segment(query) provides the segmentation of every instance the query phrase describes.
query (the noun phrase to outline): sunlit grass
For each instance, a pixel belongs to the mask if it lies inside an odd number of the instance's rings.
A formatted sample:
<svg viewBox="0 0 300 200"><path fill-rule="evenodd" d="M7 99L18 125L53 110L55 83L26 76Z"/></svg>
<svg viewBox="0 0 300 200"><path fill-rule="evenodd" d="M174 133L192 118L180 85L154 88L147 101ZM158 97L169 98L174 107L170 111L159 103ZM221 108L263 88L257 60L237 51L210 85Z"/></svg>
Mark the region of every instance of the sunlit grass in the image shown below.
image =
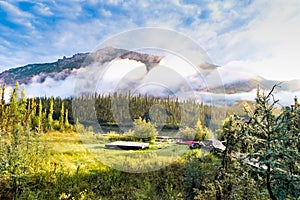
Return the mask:
<svg viewBox="0 0 300 200"><path fill-rule="evenodd" d="M89 152L82 143L81 138L77 134L73 133L68 133L53 132L45 134L42 138L42 140L49 149L51 157L52 162L59 164L64 168L72 173L76 171L79 166L81 171L100 170L106 170L106 166L105 166L97 159L92 155Z"/></svg>
<svg viewBox="0 0 300 200"><path fill-rule="evenodd" d="M103 137L97 137L91 134L81 135L73 133L68 133L52 132L46 134L42 137L42 141L49 147L52 162L58 162L64 167L72 171L76 170L79 166L83 170L104 170L110 167L118 170L137 173L157 170L165 167L176 161L188 150L187 146L167 143L155 143L150 145L150 149L142 150L117 150L105 149L105 144L110 142Z"/></svg>

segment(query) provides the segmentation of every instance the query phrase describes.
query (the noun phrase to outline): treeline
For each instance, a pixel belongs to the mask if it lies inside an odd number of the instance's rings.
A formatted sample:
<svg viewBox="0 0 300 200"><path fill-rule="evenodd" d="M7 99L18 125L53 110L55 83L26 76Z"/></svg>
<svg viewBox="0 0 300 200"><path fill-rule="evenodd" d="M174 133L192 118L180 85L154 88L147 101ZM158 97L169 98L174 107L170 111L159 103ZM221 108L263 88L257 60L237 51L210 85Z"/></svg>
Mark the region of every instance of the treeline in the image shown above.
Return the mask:
<svg viewBox="0 0 300 200"><path fill-rule="evenodd" d="M150 121L158 126L168 129L178 129L181 127L189 126L187 127L195 126L199 120L204 126L209 128L214 131L221 127L220 121L229 114L236 113L243 115L242 109L240 109L240 105L235 105L230 107L222 106L213 106L197 102L194 100L181 100L177 98L169 98L171 97L161 98L144 95L138 95L134 96L129 94L120 94L116 93L112 94L88 94L77 97L68 98L64 99L58 98L41 97L35 98L35 102L41 101L46 112L49 113L49 106L52 100L54 103L53 119L58 120L61 114L61 108L63 103L65 108L69 112L68 120L71 124L75 124L77 120L86 127L93 126L96 124L100 124L100 126L115 126L119 125L124 126L132 126L135 119L142 118L143 120Z"/></svg>
<svg viewBox="0 0 300 200"><path fill-rule="evenodd" d="M91 95L87 95L71 100L73 105L72 108L74 109L72 112L81 123L86 124L93 123L96 117L98 123L102 125L113 125L120 124L124 126L129 125L136 119L140 117L144 120L154 122L158 125L164 126L170 128L177 128L180 126L184 126L195 125L199 118L202 123L208 126L210 125L212 116L212 107L204 104L200 104L194 101L181 101L177 99L165 98L165 99L146 96L134 96L115 93L111 95L103 95L99 94ZM70 119L72 122L74 119Z"/></svg>
<svg viewBox="0 0 300 200"><path fill-rule="evenodd" d="M5 102L6 85L3 85L0 90L1 99L0 102L0 135L11 133L20 132L31 132L31 131L40 133L43 132L47 132L51 130L58 130L63 131L63 130L71 128L71 126L68 120L69 118L69 110L64 107L66 101L61 100L57 99L55 103L54 102L54 98L49 98L47 104L43 102L41 98L26 98L25 90L20 90L19 84L17 82L16 85L10 92L9 101ZM55 109L58 109L57 105L59 105L59 111L57 112L54 111L54 106L55 104ZM59 100L59 104L57 102Z"/></svg>
<svg viewBox="0 0 300 200"><path fill-rule="evenodd" d="M72 128L78 121L86 127L93 126L96 124L103 126L128 126L132 125L134 120L141 117L143 120L150 121L161 127L176 129L186 126L195 126L199 119L206 128L217 129L219 120L223 118L224 108L219 108L189 100L182 101L178 99L166 98L157 98L144 95L134 96L121 94L101 95L103 94L84 95L80 97L62 99L58 97L44 97L26 98L25 89L21 90L18 83L15 87L8 92L4 84L0 89L1 100L0 103L0 126L2 134L13 131L16 127L20 127L24 130L27 129L31 131L41 132L45 132L53 130L59 130L61 131ZM9 93L9 100L5 103L5 93Z"/></svg>
<svg viewBox="0 0 300 200"><path fill-rule="evenodd" d="M150 121L158 126L168 129L177 129L188 126L188 127L195 126L199 120L204 126L209 128L214 131L220 128L220 122L225 116L234 112L241 114L241 110L239 106L227 107L223 106L219 107L208 105L191 100L181 100L168 97L164 98L156 98L151 96L143 95L133 96L129 94L125 95L116 93L107 95L99 94L89 94L78 97L72 97L63 99L59 97L36 97L30 99L26 98L25 89L21 90L18 83L15 87L8 92L5 85L0 88L0 94L1 98L0 105L0 127L3 134L9 131L14 127L21 125L23 129L26 127L33 131L42 132L46 132L50 130L63 130L72 128L78 122L84 125L86 128L90 126L94 127L105 127L132 126L135 119L142 118L143 120ZM5 101L5 94L9 93L9 100ZM105 129L93 131L98 132Z"/></svg>

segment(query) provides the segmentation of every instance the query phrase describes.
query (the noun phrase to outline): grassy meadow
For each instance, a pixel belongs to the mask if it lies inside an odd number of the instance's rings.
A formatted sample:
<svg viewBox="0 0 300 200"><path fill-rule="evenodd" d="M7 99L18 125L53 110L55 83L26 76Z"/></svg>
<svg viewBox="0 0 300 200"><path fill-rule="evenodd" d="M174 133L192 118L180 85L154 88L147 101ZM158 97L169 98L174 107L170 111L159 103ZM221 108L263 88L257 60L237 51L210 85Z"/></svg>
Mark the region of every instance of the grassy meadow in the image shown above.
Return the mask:
<svg viewBox="0 0 300 200"><path fill-rule="evenodd" d="M185 175L187 172L187 160L194 159L204 158L200 150L190 150L185 146L160 142L152 144L149 149L143 150L112 150L103 148L108 141L104 136L98 137L90 133L86 133L82 135L72 132L62 132L54 131L40 135L34 135L27 138L12 138L12 142L18 143L14 150L15 155L2 154L8 158L6 169L8 170L6 174L2 172L0 182L1 186L0 199L186 199L187 192ZM206 158L212 161L209 165L215 167L219 160L211 155ZM2 136L1 149L8 148L8 143L4 142L5 138ZM198 165L190 169L191 171L199 169L201 163L199 159Z"/></svg>
<svg viewBox="0 0 300 200"><path fill-rule="evenodd" d="M152 171L162 168L171 164L180 158L185 152L189 150L188 146L184 145L179 145L174 143L158 142L151 144L149 149L139 150L124 150L118 149L114 150L105 148L105 144L111 142L104 136L96 136L90 133L80 135L73 132L68 133L52 132L45 135L41 138L43 143L49 148L49 151L53 160L60 161L63 165L69 169L77 169L77 167L84 169L91 169L96 166L104 169L109 167L123 171L136 173Z"/></svg>

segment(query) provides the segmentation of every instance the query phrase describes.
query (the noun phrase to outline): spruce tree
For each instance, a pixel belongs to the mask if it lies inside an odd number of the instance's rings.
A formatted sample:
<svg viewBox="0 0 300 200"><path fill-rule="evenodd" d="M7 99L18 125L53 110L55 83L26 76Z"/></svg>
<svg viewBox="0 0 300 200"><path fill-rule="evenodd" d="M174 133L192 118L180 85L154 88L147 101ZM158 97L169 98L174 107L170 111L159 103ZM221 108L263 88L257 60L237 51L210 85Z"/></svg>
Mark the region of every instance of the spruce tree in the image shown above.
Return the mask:
<svg viewBox="0 0 300 200"><path fill-rule="evenodd" d="M62 101L60 113L59 120L59 126L61 131L65 130L64 129L64 115L65 117L64 111L65 113L64 105L64 101Z"/></svg>
<svg viewBox="0 0 300 200"><path fill-rule="evenodd" d="M53 96L51 99L50 97L49 107L49 111L47 120L48 124L48 128L49 130L53 130L53 121L54 105L54 101Z"/></svg>
<svg viewBox="0 0 300 200"><path fill-rule="evenodd" d="M237 189L239 187L237 183L238 181L237 175L241 173L237 161L236 163L237 152L242 152L241 144L244 140L244 136L243 131L244 128L243 123L243 119L236 115L231 115L223 121L223 125L221 130L222 138L225 142L226 150L222 152L221 159L221 164L216 174L214 183L216 190L216 200L227 199L232 199L233 193L233 189Z"/></svg>
<svg viewBox="0 0 300 200"><path fill-rule="evenodd" d="M4 121L5 115L4 117L5 113L5 91L6 85L4 84L1 89L0 92L1 96L0 105L0 132L3 132L0 135L4 133Z"/></svg>
<svg viewBox="0 0 300 200"><path fill-rule="evenodd" d="M298 131L292 122L295 120L295 116L289 108L284 109L278 116L274 111L279 100L275 100L272 93L277 85L275 85L269 93L268 95L258 93L256 99L255 111L246 113L250 116L250 122L245 131L249 134L249 138L253 143L252 148L248 156L248 160L254 160L258 165L260 171L263 175L269 195L272 200L299 197L300 195L299 188L300 179L297 173L299 173L299 163L296 162L299 160L299 153L297 149Z"/></svg>
<svg viewBox="0 0 300 200"><path fill-rule="evenodd" d="M39 98L38 111L38 119L37 117L38 125L38 132L41 133L42 131L43 114L42 110L43 108L42 104L42 100L40 99Z"/></svg>
<svg viewBox="0 0 300 200"><path fill-rule="evenodd" d="M70 126L68 118L68 109L66 109L65 112L65 117L64 124L65 128L69 128Z"/></svg>
<svg viewBox="0 0 300 200"><path fill-rule="evenodd" d="M226 141L226 149L223 155L222 164L224 170L221 174L221 180L224 180L225 174L228 173L228 164L227 160L235 155L237 160L239 160L245 171L250 167L250 171L259 176L263 182L269 195L269 198L273 200L282 199L298 199L300 196L300 154L297 147L299 140L298 135L299 131L299 127L295 125L297 115L295 110L288 107L283 109L278 115L275 111L278 106L278 100L274 99L273 93L277 85L274 85L270 92L266 95L260 92L258 88L255 106L253 110L249 107L245 107L245 111L249 118L248 120L238 117L232 118L227 126L222 127L225 129L228 127L224 138ZM223 190L218 190L217 196L227 190L225 187ZM245 154L238 154L241 152Z"/></svg>

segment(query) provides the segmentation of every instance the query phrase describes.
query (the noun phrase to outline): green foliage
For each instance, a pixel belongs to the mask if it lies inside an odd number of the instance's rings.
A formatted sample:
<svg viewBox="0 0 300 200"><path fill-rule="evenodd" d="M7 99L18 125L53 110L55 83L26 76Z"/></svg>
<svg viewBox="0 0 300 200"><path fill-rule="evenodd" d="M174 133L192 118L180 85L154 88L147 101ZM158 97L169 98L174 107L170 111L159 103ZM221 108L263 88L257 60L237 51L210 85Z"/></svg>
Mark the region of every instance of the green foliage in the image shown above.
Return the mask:
<svg viewBox="0 0 300 200"><path fill-rule="evenodd" d="M9 103L4 101L5 84L0 90L0 199L235 199L299 199L300 184L299 127L299 115L296 102L294 109L284 108L279 113L275 112L277 101L273 101L272 92L267 95L258 93L255 107L245 106L247 118L239 115L232 115L223 121L220 138L225 141L226 150L222 153L204 154L199 149L187 151L183 145L168 144L162 148L158 143L155 150L138 151L137 155L133 155L131 151L116 151L104 149L104 144L108 141L102 136L94 136L92 128L87 128L72 118L71 99L47 98L26 99L24 90L20 91L18 83L11 91ZM130 103L130 114L135 118L133 130L122 135L111 131L107 137L112 141L116 140L153 142L157 131L148 114L151 107L157 104L166 108L167 118L166 125L181 127L180 131L184 139L191 140L197 140L210 139L210 131L206 128L210 115L210 107L202 105L195 106L192 102L183 102L158 99L147 97L135 97L116 95L113 98L128 99ZM100 96L91 101L91 97L87 96L74 100L88 103L94 102L99 123L116 123L110 110L111 96ZM149 169L149 173L126 173L104 166L99 158L105 153L113 161L118 160L114 166L119 166L129 171L135 169ZM164 155L166 151L174 153L182 150L186 151L182 157L172 161L166 166L155 171L150 171L172 157L168 154ZM190 113L201 112L200 121L196 122L200 118L192 118L187 112L180 113L180 106L184 105ZM88 110L79 109L73 112L81 112L86 127L90 118ZM83 145L82 134L94 143ZM97 157L87 153L86 147L90 147L91 151L98 152ZM55 133L50 130L66 130L62 133ZM120 154L126 156L126 160L120 160ZM141 163L145 158L150 158L149 162ZM69 132L73 127L77 134ZM119 111L124 114L126 110ZM161 155L155 155L159 151Z"/></svg>
<svg viewBox="0 0 300 200"><path fill-rule="evenodd" d="M181 139L185 141L190 141L195 139L196 131L194 128L186 127L182 128L181 127L179 131L180 137Z"/></svg>
<svg viewBox="0 0 300 200"><path fill-rule="evenodd" d="M35 185L44 184L42 179L37 179L31 178L35 175L39 173L43 173L45 164L46 164L48 159L46 150L43 145L39 142L39 138L26 131L24 135L21 131L18 131L22 129L17 129L13 134L9 134L0 139L0 184L1 186L0 199L7 199L18 198L24 191L33 189L37 186Z"/></svg>
<svg viewBox="0 0 300 200"><path fill-rule="evenodd" d="M79 122L77 118L74 128L74 132L75 131L80 134L84 134L86 132L85 127L81 124ZM59 124L58 122L58 126L59 128Z"/></svg>
<svg viewBox="0 0 300 200"><path fill-rule="evenodd" d="M114 131L110 131L107 135L108 140L113 141L136 141L138 140L134 137L133 132L123 133L125 134L120 134Z"/></svg>
<svg viewBox="0 0 300 200"><path fill-rule="evenodd" d="M203 123L199 120L198 119L196 126L196 131L195 140L200 141L212 139L214 139L213 133L206 127L201 124Z"/></svg>
<svg viewBox="0 0 300 200"><path fill-rule="evenodd" d="M214 185L213 184L215 173L217 170L220 160L215 155L208 153L204 154L198 149L189 152L185 155L187 160L184 175L184 184L186 196L185 199L214 199L215 195Z"/></svg>
<svg viewBox="0 0 300 200"><path fill-rule="evenodd" d="M61 109L59 119L59 123L60 131L63 131L65 127L64 124L65 126L64 121L65 117L65 113L64 102L62 102L61 107Z"/></svg>
<svg viewBox="0 0 300 200"><path fill-rule="evenodd" d="M0 105L1 110L0 121L2 122L0 125L1 129L0 136L6 134L13 133L16 131L20 131L22 132L29 127L29 121L31 110L27 108L28 100L25 99L25 92L23 91L20 92L18 83L16 83L16 87L11 90L10 96L10 100L8 104L5 103L4 99L1 100ZM1 91L2 91L2 95L4 95L5 88L5 84ZM4 98L4 96L1 97Z"/></svg>
<svg viewBox="0 0 300 200"><path fill-rule="evenodd" d="M284 109L281 113L277 114L274 111L278 100L272 100L272 90L268 95L260 94L259 90L256 99L256 103L254 111L250 110L246 113L250 116L251 120L244 132L246 132L249 139L253 145L249 152L248 159L254 159L261 166L263 166L267 169L261 171L266 182L267 189L271 199L294 198L300 197L300 190L299 186L300 182L300 165L300 155L297 148L298 140L299 127L296 126L296 117L298 113L289 109Z"/></svg>
<svg viewBox="0 0 300 200"><path fill-rule="evenodd" d="M47 121L47 129L50 131L54 130L53 129L53 120L54 106L54 102L53 98L50 98L49 105L49 111Z"/></svg>
<svg viewBox="0 0 300 200"><path fill-rule="evenodd" d="M142 140L140 141L154 143L155 139L155 138L158 134L157 129L156 131L155 125L151 124L151 122L147 122L141 118L139 118L135 120L134 119L133 136L138 140Z"/></svg>
<svg viewBox="0 0 300 200"><path fill-rule="evenodd" d="M182 128L180 128L179 133L181 138L185 141L189 141L193 140L196 141L200 141L212 139L214 138L213 134L207 127L203 126L201 121L199 119L196 124L195 129L194 127L190 127L186 126Z"/></svg>
<svg viewBox="0 0 300 200"><path fill-rule="evenodd" d="M194 199L195 195L196 197L195 190L195 189L202 190L203 190L203 172L201 167L201 163L199 161L199 157L202 155L199 153L199 149L196 150L192 152L194 153L196 152L199 154L194 154L189 158L189 162L187 162L186 167L185 173L184 175L185 179L185 183L184 185L186 193L188 194L186 199Z"/></svg>
<svg viewBox="0 0 300 200"><path fill-rule="evenodd" d="M272 93L276 86L276 84L268 94L269 95L261 94L258 88L256 103L253 110L248 106L245 106L245 111L249 118L247 120L236 115L230 117L224 121L222 131L222 137L225 141L226 150L223 152L221 165L216 178L216 196L218 199L225 198L227 199L245 196L251 196L257 198L259 194L261 199L267 197L263 194L268 194L270 199L296 199L300 197L299 189L300 177L300 171L299 167L300 155L297 146L299 143L298 133L299 129L296 122L298 114L297 111L284 108L278 115L275 111L278 100L274 100ZM253 187L254 183L260 185L262 189L250 194L238 185L248 187Z"/></svg>
<svg viewBox="0 0 300 200"><path fill-rule="evenodd" d="M42 133L43 129L42 128L43 119L42 112L43 108L41 99L39 99L38 108L38 114L37 118L38 128L38 132L41 133Z"/></svg>
<svg viewBox="0 0 300 200"><path fill-rule="evenodd" d="M73 105L76 109L73 110L75 116L70 116L70 121L75 121L73 117L79 118L81 123L86 126L96 118L90 113L96 113L97 121L101 124L107 125L108 124L120 124L127 126L128 120L141 118L147 121L155 120L151 122L161 126L166 126L176 128L180 126L194 126L199 118L202 124L206 126L211 122L212 116L212 107L207 105L201 104L191 101L184 101L182 102L177 99L165 98L165 99L146 96L136 96L124 95L115 93L111 95L103 95L97 94L78 97L71 100ZM163 115L158 108L162 108L165 112L163 112L167 115ZM112 105L116 106L118 109L112 109ZM157 112L154 111L156 107Z"/></svg>
<svg viewBox="0 0 300 200"><path fill-rule="evenodd" d="M65 113L64 126L64 127L68 129L69 127L70 129L70 125L68 117L69 115L68 116L68 111L66 108Z"/></svg>

